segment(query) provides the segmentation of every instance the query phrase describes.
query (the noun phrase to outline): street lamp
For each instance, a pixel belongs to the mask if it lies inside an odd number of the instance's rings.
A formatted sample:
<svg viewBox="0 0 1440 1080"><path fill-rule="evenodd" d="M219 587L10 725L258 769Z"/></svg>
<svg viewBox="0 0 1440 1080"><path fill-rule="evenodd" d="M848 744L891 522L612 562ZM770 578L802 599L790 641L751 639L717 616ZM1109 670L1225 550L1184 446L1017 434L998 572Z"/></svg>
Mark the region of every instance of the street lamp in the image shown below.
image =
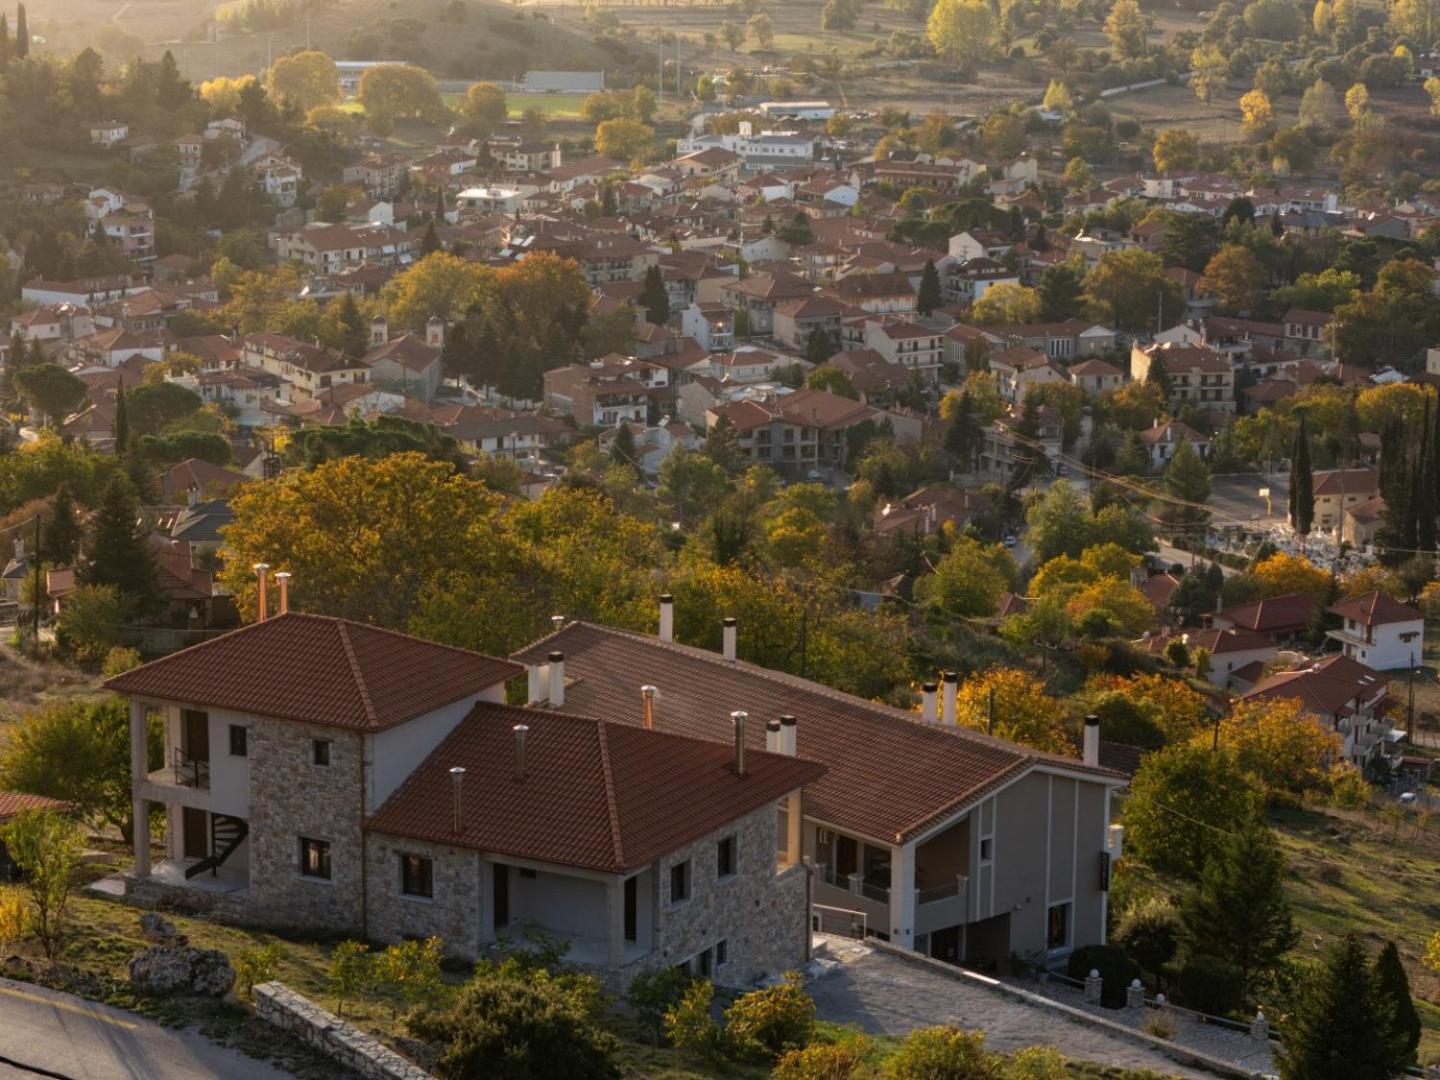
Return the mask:
<svg viewBox="0 0 1440 1080"><path fill-rule="evenodd" d="M1258 489L1258 496L1265 500L1267 509L1266 512L1267 516L1273 516L1273 508L1271 500L1271 489L1267 486Z"/></svg>

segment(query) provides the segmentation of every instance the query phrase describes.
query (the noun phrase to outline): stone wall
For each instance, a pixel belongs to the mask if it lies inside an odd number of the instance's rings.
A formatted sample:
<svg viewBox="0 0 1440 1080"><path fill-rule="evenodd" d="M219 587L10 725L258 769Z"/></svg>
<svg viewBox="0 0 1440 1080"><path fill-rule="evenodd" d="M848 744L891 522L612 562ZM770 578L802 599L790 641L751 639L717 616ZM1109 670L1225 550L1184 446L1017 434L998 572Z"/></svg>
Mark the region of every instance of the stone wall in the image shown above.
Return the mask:
<svg viewBox="0 0 1440 1080"><path fill-rule="evenodd" d="M480 952L482 890L479 854L472 850L375 833L366 836L367 882L367 936L375 941L393 943L408 937L437 935L444 941L447 953L473 958ZM400 854L416 854L433 860L433 899L405 896L401 891Z"/></svg>
<svg viewBox="0 0 1440 1080"><path fill-rule="evenodd" d="M350 932L362 929L361 899L363 738L359 733L337 728L257 718L250 736L251 801L249 902L253 915L272 925ZM324 881L300 875L299 837L330 842L331 879ZM329 740L329 766L313 764L313 740Z"/></svg>
<svg viewBox="0 0 1440 1080"><path fill-rule="evenodd" d="M723 986L746 987L765 976L779 974L805 964L808 950L807 871L799 865L777 871L777 810L771 805L753 812L733 824L661 859L656 877L659 895L656 908L657 944L650 966L666 966L683 962L724 939L727 943L728 963L714 970L712 980ZM721 881L717 873L717 843L731 834L737 838L738 873ZM673 906L670 899L671 867L687 859L691 862L690 899Z"/></svg>
<svg viewBox="0 0 1440 1080"><path fill-rule="evenodd" d="M296 1036L335 1060L341 1067L369 1080L430 1080L430 1074L389 1049L369 1035L353 1027L279 982L267 982L254 987L253 997L256 1014L265 1021Z"/></svg>

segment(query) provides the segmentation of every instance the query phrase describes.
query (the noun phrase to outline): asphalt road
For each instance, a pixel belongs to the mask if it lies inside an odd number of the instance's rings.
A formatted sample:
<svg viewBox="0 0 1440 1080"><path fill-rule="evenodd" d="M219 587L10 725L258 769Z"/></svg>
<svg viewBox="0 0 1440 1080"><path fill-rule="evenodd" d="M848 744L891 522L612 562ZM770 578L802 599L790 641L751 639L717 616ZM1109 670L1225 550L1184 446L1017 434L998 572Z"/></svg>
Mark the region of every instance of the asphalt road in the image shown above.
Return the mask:
<svg viewBox="0 0 1440 1080"><path fill-rule="evenodd" d="M1243 524L1261 527L1285 524L1288 498L1288 475L1278 474L1268 478L1258 473L1216 475L1212 477L1210 504L1212 511L1212 524L1217 527L1228 524ZM1258 495L1259 490L1267 487L1271 490L1270 503L1275 513L1267 516L1265 500Z"/></svg>
<svg viewBox="0 0 1440 1080"><path fill-rule="evenodd" d="M28 984L0 979L0 1080L46 1076L74 1080L188 1080L206 1078L245 1080L286 1080L290 1075L232 1049L222 1048L195 1032L171 1030L127 1012Z"/></svg>

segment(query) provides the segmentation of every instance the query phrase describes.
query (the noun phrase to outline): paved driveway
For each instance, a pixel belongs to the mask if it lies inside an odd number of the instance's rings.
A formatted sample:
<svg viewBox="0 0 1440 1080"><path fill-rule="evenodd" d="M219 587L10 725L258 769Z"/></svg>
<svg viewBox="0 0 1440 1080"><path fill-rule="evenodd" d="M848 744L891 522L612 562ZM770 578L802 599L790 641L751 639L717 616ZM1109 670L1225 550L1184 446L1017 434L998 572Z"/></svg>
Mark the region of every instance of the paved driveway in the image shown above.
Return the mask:
<svg viewBox="0 0 1440 1080"><path fill-rule="evenodd" d="M985 1031L987 1048L1007 1052L1035 1045L1053 1046L1069 1057L1125 1068L1155 1070L1169 1077L1212 1078L1212 1074L1176 1063L1164 1054L1080 1022L984 988L962 982L917 964L845 939L830 938L824 956L841 961L836 969L815 979L809 988L822 1020L855 1024L870 1034L904 1035L914 1028L946 1024Z"/></svg>
<svg viewBox="0 0 1440 1080"><path fill-rule="evenodd" d="M234 1050L220 1047L197 1033L166 1028L128 1012L28 984L0 979L0 1080L16 1077L52 1076L72 1080L232 1080L285 1080L291 1075Z"/></svg>

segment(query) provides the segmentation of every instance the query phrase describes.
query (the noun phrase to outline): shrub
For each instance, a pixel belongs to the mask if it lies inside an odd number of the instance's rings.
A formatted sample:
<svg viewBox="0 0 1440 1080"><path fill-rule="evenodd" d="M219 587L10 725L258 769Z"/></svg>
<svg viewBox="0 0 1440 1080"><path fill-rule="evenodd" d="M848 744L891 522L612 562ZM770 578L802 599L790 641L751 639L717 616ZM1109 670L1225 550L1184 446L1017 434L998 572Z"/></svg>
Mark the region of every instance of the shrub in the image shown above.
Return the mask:
<svg viewBox="0 0 1440 1080"><path fill-rule="evenodd" d="M627 995L627 1001L637 1018L650 1029L657 1045L663 1040L666 1016L677 1007L696 978L681 967L667 967L656 971L644 972L634 977Z"/></svg>
<svg viewBox="0 0 1440 1080"><path fill-rule="evenodd" d="M1147 1018L1143 1029L1152 1036L1163 1039L1172 1039L1178 1031L1173 1020L1163 1012L1156 1011Z"/></svg>
<svg viewBox="0 0 1440 1080"><path fill-rule="evenodd" d="M19 888L11 886L0 886L0 949L8 949L23 938L28 931L28 917L24 893Z"/></svg>
<svg viewBox="0 0 1440 1080"><path fill-rule="evenodd" d="M814 1028L815 1004L804 990L802 975L794 971L786 973L781 983L742 995L726 1011L726 1033L737 1053L747 1056L763 1056L773 1060L789 1050L802 1049L809 1044Z"/></svg>
<svg viewBox="0 0 1440 1080"><path fill-rule="evenodd" d="M442 986L440 965L443 955L443 945L438 937L431 937L423 941L407 940L388 947L375 960L376 977L393 993L397 993L408 1007L433 1001Z"/></svg>
<svg viewBox="0 0 1440 1080"><path fill-rule="evenodd" d="M912 1030L890 1062L890 1076L895 1080L934 1080L938 1078L956 1078L960 1080L998 1080L1002 1075L1002 1061L999 1056L984 1050L984 1032L966 1032L952 1025Z"/></svg>
<svg viewBox="0 0 1440 1080"><path fill-rule="evenodd" d="M1147 972L1154 974L1175 957L1181 929L1179 914L1173 904L1161 897L1149 897L1135 904L1122 914L1112 937L1113 942L1120 946Z"/></svg>
<svg viewBox="0 0 1440 1080"><path fill-rule="evenodd" d="M710 981L696 980L684 994L678 1004L665 1014L665 1031L672 1045L682 1052L706 1062L718 1062L726 1056L726 1035L710 1015L714 989Z"/></svg>
<svg viewBox="0 0 1440 1080"><path fill-rule="evenodd" d="M284 952L279 942L273 942L268 945L243 949L234 958L237 993L247 999L251 996L254 986L277 978L279 964Z"/></svg>
<svg viewBox="0 0 1440 1080"><path fill-rule="evenodd" d="M1223 959L1203 955L1191 958L1181 970L1179 980L1182 998L1187 1006L1197 1011L1222 1016L1235 1012L1243 1004L1244 984L1241 971L1237 966Z"/></svg>
<svg viewBox="0 0 1440 1080"><path fill-rule="evenodd" d="M142 662L140 653L134 648L117 646L110 649L106 655L102 665L102 675L107 678L117 676L139 666Z"/></svg>
<svg viewBox="0 0 1440 1080"><path fill-rule="evenodd" d="M772 1080L850 1080L862 1063L867 1044L862 1036L845 1042L833 1044L815 1044L808 1047L787 1052L778 1061L772 1075Z"/></svg>
<svg viewBox="0 0 1440 1080"><path fill-rule="evenodd" d="M564 1077L568 1080L615 1080L620 1074L615 1058L619 1041L599 1027L564 982L540 971L517 977L487 971L465 985L448 1008L422 1007L412 1014L408 1024L412 1036L443 1045L433 1071L446 1080L478 1080L501 1076L522 1080Z"/></svg>
<svg viewBox="0 0 1440 1080"><path fill-rule="evenodd" d="M1053 1048L1041 1046L1022 1049L1011 1055L1008 1067L1005 1072L1005 1080L1066 1080L1071 1074L1063 1056Z"/></svg>
<svg viewBox="0 0 1440 1080"><path fill-rule="evenodd" d="M367 944L347 939L336 945L331 954L328 975L330 988L337 1000L337 1013L343 1017L346 1003L357 997L373 985L376 974L375 958L371 953Z"/></svg>
<svg viewBox="0 0 1440 1080"><path fill-rule="evenodd" d="M1125 988L1142 973L1139 965L1119 945L1090 945L1074 950L1069 957L1067 973L1071 978L1084 979L1091 970L1097 970L1103 980L1102 995L1102 1004L1113 1008L1125 1005Z"/></svg>

